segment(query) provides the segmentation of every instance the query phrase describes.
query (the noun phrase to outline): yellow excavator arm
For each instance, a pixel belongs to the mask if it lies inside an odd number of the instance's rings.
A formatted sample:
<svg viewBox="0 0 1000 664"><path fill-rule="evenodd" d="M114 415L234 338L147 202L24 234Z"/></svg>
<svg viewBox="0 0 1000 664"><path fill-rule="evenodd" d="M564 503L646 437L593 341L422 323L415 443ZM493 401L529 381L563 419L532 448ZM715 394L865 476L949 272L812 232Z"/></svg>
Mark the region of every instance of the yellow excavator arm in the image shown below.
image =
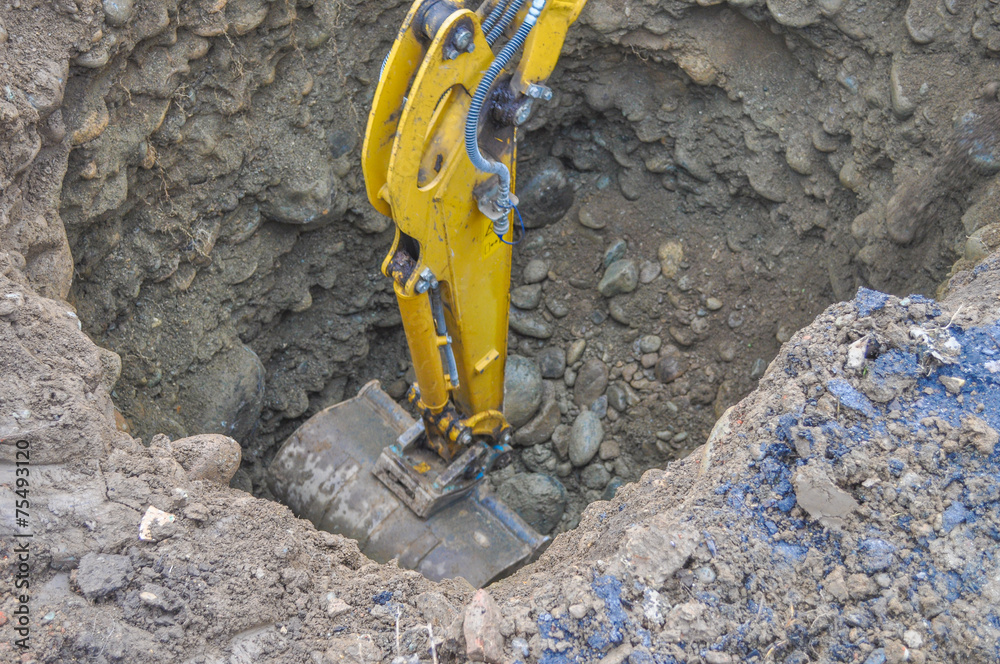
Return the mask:
<svg viewBox="0 0 1000 664"><path fill-rule="evenodd" d="M417 379L408 396L424 418L429 444L448 462L479 436L504 444L509 442L512 430L501 413L508 324L511 249L514 233L510 221L517 208L513 189L517 127L529 117L533 104L552 96L544 84L555 66L569 26L579 14L587 0L501 0L486 3L475 12L443 0L415 0L384 63L368 122L361 162L371 205L395 221L396 236L381 269L393 282ZM507 43L494 54L497 43L506 35ZM509 65L520 51L516 68Z"/></svg>

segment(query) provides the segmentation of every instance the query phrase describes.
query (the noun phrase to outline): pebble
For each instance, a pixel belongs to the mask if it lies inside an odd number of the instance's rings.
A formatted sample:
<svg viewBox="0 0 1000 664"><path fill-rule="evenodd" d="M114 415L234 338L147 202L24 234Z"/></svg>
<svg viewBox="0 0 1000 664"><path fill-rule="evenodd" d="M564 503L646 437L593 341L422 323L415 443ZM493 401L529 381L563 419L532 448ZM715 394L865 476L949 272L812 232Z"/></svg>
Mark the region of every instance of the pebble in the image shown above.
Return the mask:
<svg viewBox="0 0 1000 664"><path fill-rule="evenodd" d="M607 415L608 409L608 400L606 395L602 395L592 402L590 408L599 418L603 419Z"/></svg>
<svg viewBox="0 0 1000 664"><path fill-rule="evenodd" d="M649 353L655 353L659 351L662 345L662 338L656 335L644 335L638 340L639 351L644 354Z"/></svg>
<svg viewBox="0 0 1000 664"><path fill-rule="evenodd" d="M610 264L598 285L598 290L604 297L609 298L619 294L630 293L636 289L638 282L638 270L634 261L630 259L622 259Z"/></svg>
<svg viewBox="0 0 1000 664"><path fill-rule="evenodd" d="M627 250L627 243L621 239L614 239L605 251L603 261L603 266L607 269L611 264L624 258Z"/></svg>
<svg viewBox="0 0 1000 664"><path fill-rule="evenodd" d="M657 363L654 370L657 380L665 384L671 383L684 374L686 368L683 359L678 352L664 354Z"/></svg>
<svg viewBox="0 0 1000 664"><path fill-rule="evenodd" d="M736 356L736 346L730 342L724 342L720 344L718 351L721 359L726 362L730 362L734 360Z"/></svg>
<svg viewBox="0 0 1000 664"><path fill-rule="evenodd" d="M564 300L558 299L550 299L546 301L546 307L553 316L557 318L563 318L569 314L569 306Z"/></svg>
<svg viewBox="0 0 1000 664"><path fill-rule="evenodd" d="M603 426L596 414L588 410L584 410L577 417L572 426L569 434L568 449L569 458L573 465L577 467L586 466L597 453L604 436Z"/></svg>
<svg viewBox="0 0 1000 664"><path fill-rule="evenodd" d="M624 304L620 299L613 299L609 304L609 313L612 319L622 325L627 326L631 326L631 319L625 309Z"/></svg>
<svg viewBox="0 0 1000 664"><path fill-rule="evenodd" d="M744 320L742 313L738 311L731 311L727 319L727 324L731 329L735 329L739 327L743 324Z"/></svg>
<svg viewBox="0 0 1000 664"><path fill-rule="evenodd" d="M577 339L570 343L566 353L566 364L572 366L581 359L587 344L586 339Z"/></svg>
<svg viewBox="0 0 1000 664"><path fill-rule="evenodd" d="M553 448L559 458L564 460L568 459L568 452L571 428L571 425L561 424L556 427L551 437Z"/></svg>
<svg viewBox="0 0 1000 664"><path fill-rule="evenodd" d="M523 280L525 284L535 284L544 281L547 277L549 268L546 262L540 259L532 259L525 267L523 271Z"/></svg>
<svg viewBox="0 0 1000 664"><path fill-rule="evenodd" d="M603 461L612 460L620 456L620 445L618 441L613 439L605 439L600 446L598 454L599 458Z"/></svg>
<svg viewBox="0 0 1000 664"><path fill-rule="evenodd" d="M536 355L536 360L540 368L542 377L551 379L560 378L563 376L567 365L565 352L562 348L550 346L545 348Z"/></svg>
<svg viewBox="0 0 1000 664"><path fill-rule="evenodd" d="M654 280L661 274L661 267L659 263L647 260L642 262L639 268L639 282L643 284L651 283Z"/></svg>
<svg viewBox="0 0 1000 664"><path fill-rule="evenodd" d="M514 306L524 310L532 310L538 307L541 300L542 292L541 284L531 284L514 288L511 292L511 304Z"/></svg>
<svg viewBox="0 0 1000 664"><path fill-rule="evenodd" d="M708 297L705 303L706 308L711 311L716 311L722 308L723 304L722 301L717 298L713 297Z"/></svg>
<svg viewBox="0 0 1000 664"><path fill-rule="evenodd" d="M669 326L668 331L672 338L680 345L686 347L691 345L695 341L695 336L691 329L687 327Z"/></svg>
<svg viewBox="0 0 1000 664"><path fill-rule="evenodd" d="M675 278L681 269L681 263L683 260L683 248L680 242L676 241L669 241L662 244L658 250L658 256L662 273L666 278L671 279Z"/></svg>
<svg viewBox="0 0 1000 664"><path fill-rule="evenodd" d="M547 534L553 530L562 518L566 504L566 491L562 483L550 475L538 473L520 473L507 480L497 488L497 492L500 499L540 533Z"/></svg>
<svg viewBox="0 0 1000 664"><path fill-rule="evenodd" d="M615 496L618 490L624 483L621 478L615 478L611 479L602 495L601 500L608 501L612 500Z"/></svg>
<svg viewBox="0 0 1000 664"><path fill-rule="evenodd" d="M624 169L619 175L618 180L619 188L624 198L630 201L636 201L641 197L642 189L645 179L644 170L636 168L634 169Z"/></svg>
<svg viewBox="0 0 1000 664"><path fill-rule="evenodd" d="M577 379L577 373L572 369L568 368L565 372L563 378L565 386L572 388L575 384Z"/></svg>
<svg viewBox="0 0 1000 664"><path fill-rule="evenodd" d="M615 410L622 413L626 411L628 407L628 396L624 388L617 384L612 384L607 390L606 394L608 401L608 405Z"/></svg>
<svg viewBox="0 0 1000 664"><path fill-rule="evenodd" d="M792 337L795 331L794 327L786 323L780 323L776 333L776 338L779 343L787 343Z"/></svg>
<svg viewBox="0 0 1000 664"><path fill-rule="evenodd" d="M133 11L133 0L104 0L103 7L105 14L105 21L110 25L116 27L121 27L126 25L132 17Z"/></svg>
<svg viewBox="0 0 1000 664"><path fill-rule="evenodd" d="M751 379L758 379L762 377L767 367L767 362L761 358L756 358L753 362L751 369L750 376Z"/></svg>
<svg viewBox="0 0 1000 664"><path fill-rule="evenodd" d="M515 433L514 440L517 445L524 447L539 445L549 440L561 420L561 412L555 396L555 389L551 383L545 383L541 407L537 415Z"/></svg>
<svg viewBox="0 0 1000 664"><path fill-rule="evenodd" d="M516 428L523 426L531 419L541 404L544 384L538 365L533 361L522 356L510 355L507 361L505 373L504 394L504 413L509 423Z"/></svg>
<svg viewBox="0 0 1000 664"><path fill-rule="evenodd" d="M700 336L704 334L708 331L709 327L708 321L704 318L700 317L696 317L690 324L690 328L695 334Z"/></svg>
<svg viewBox="0 0 1000 664"><path fill-rule="evenodd" d="M598 230L603 229L606 225L606 220L602 217L595 216L592 210L588 207L582 206L578 213L578 220L581 225L587 228Z"/></svg>
<svg viewBox="0 0 1000 664"><path fill-rule="evenodd" d="M595 490L602 490L611 478L610 472L601 464L590 464L580 472L580 481L587 488Z"/></svg>
<svg viewBox="0 0 1000 664"><path fill-rule="evenodd" d="M579 370L576 380L576 387L574 393L574 403L578 406L589 406L599 397L603 395L608 385L609 377L609 372L605 363L598 359L589 359Z"/></svg>
<svg viewBox="0 0 1000 664"><path fill-rule="evenodd" d="M517 309L511 309L509 319L510 328L522 335L538 339L547 339L552 337L553 332L551 326L542 319Z"/></svg>

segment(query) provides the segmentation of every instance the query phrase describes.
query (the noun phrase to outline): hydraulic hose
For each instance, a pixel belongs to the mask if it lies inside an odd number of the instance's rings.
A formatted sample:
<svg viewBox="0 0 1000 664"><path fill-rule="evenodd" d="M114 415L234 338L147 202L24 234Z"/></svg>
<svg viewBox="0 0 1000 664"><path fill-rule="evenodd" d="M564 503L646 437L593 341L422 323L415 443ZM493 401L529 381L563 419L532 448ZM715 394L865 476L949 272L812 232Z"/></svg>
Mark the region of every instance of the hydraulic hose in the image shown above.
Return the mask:
<svg viewBox="0 0 1000 664"><path fill-rule="evenodd" d="M510 1L511 0L497 0L497 4L489 14L482 24L482 30L484 35L488 35L499 19Z"/></svg>
<svg viewBox="0 0 1000 664"><path fill-rule="evenodd" d="M488 44L492 47L510 24L516 15L524 5L525 0L510 0L509 4L498 22L491 29L486 37Z"/></svg>
<svg viewBox="0 0 1000 664"><path fill-rule="evenodd" d="M523 46L529 34L546 4L546 0L533 0L527 15L512 39L502 48L478 85L471 101L465 128L465 138L466 150L470 160L477 169L484 172L498 175L501 184L496 205L505 212L511 208L510 197L510 171L504 164L486 159L481 152L478 143L478 135L480 116L489 91L502 71L513 57ZM510 227L507 213L494 222L494 231L502 237Z"/></svg>

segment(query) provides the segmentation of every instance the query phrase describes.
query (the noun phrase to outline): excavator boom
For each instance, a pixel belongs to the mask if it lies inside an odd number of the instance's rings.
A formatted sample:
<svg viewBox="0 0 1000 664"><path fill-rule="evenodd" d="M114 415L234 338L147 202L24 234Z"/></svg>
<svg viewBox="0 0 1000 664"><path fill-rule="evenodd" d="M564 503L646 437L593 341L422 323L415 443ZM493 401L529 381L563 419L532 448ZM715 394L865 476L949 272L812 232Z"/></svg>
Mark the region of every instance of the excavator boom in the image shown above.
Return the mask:
<svg viewBox="0 0 1000 664"><path fill-rule="evenodd" d="M411 519L444 522L446 513L462 514L443 538L461 550L477 532L491 542L503 530L524 546L509 548L516 557L498 567L504 570L530 557L546 540L486 493L481 478L509 458L512 431L502 412L512 246L517 232L510 220L519 214L513 189L517 128L529 118L533 105L552 98L544 83L554 69L569 26L583 9L584 0L489 0L475 12L447 0L417 0L411 7L383 64L368 121L362 156L367 193L374 208L393 219L397 232L382 265L382 273L392 280L416 377L407 398L419 417L388 407L390 401L376 384L367 384L358 397L320 412L284 443L272 464L274 492L320 527L371 540L351 522L373 523L373 512ZM350 491L359 502L349 509L333 495L343 491L347 465L366 485ZM411 550L414 543L403 538L380 557ZM497 573L494 564L489 575L468 570L462 576L482 583Z"/></svg>

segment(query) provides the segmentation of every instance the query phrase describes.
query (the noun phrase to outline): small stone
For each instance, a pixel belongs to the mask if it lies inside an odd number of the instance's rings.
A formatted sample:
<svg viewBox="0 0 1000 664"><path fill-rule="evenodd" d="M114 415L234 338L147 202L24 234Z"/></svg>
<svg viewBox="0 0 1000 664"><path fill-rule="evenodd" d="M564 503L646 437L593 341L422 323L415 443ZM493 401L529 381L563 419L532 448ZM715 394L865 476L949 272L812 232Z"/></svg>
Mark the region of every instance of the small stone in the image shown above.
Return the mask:
<svg viewBox="0 0 1000 664"><path fill-rule="evenodd" d="M596 399L602 395L607 387L609 378L609 372L605 363L597 359L591 359L584 363L578 372L574 394L574 402L578 407L590 406Z"/></svg>
<svg viewBox="0 0 1000 664"><path fill-rule="evenodd" d="M735 359L737 350L735 345L730 342L722 342L719 347L718 351L720 359L726 362L731 362Z"/></svg>
<svg viewBox="0 0 1000 664"><path fill-rule="evenodd" d="M948 392L954 395L960 394L963 387L966 383L966 380L961 378L949 376L942 376L939 376L939 380Z"/></svg>
<svg viewBox="0 0 1000 664"><path fill-rule="evenodd" d="M127 556L105 554L99 554L92 552L83 556L80 560L77 570L76 582L84 596L91 601L104 597L124 587L127 583L133 569L130 561Z"/></svg>
<svg viewBox="0 0 1000 664"><path fill-rule="evenodd" d="M609 314L612 319L618 323L625 326L631 326L631 319L627 312L621 299L617 298L610 301L609 306Z"/></svg>
<svg viewBox="0 0 1000 664"><path fill-rule="evenodd" d="M923 638L919 632L912 630L906 630L903 635L903 641L909 649L919 649L923 644Z"/></svg>
<svg viewBox="0 0 1000 664"><path fill-rule="evenodd" d="M622 479L618 477L614 477L608 483L601 497L601 500L608 501L612 500L615 496L618 490L624 483Z"/></svg>
<svg viewBox="0 0 1000 664"><path fill-rule="evenodd" d="M606 221L604 217L596 216L590 208L586 206L581 206L578 215L578 220L580 224L587 228L596 230L603 229L606 225Z"/></svg>
<svg viewBox="0 0 1000 664"><path fill-rule="evenodd" d="M133 13L133 0L104 0L103 5L106 23L114 27L122 27L126 25L132 17Z"/></svg>
<svg viewBox="0 0 1000 664"><path fill-rule="evenodd" d="M633 259L622 259L610 264L598 285L598 290L604 297L609 298L619 294L629 293L635 290L638 283L638 270Z"/></svg>
<svg viewBox="0 0 1000 664"><path fill-rule="evenodd" d="M620 456L620 445L617 440L611 439L606 439L600 444L598 455L601 460L604 461L612 460Z"/></svg>
<svg viewBox="0 0 1000 664"><path fill-rule="evenodd" d="M333 592L329 592L326 596L326 613L331 618L336 618L351 611L351 607L345 601L340 598Z"/></svg>
<svg viewBox="0 0 1000 664"><path fill-rule="evenodd" d="M654 367L657 363L659 359L659 354L651 352L644 354L640 357L640 363L643 368L649 369Z"/></svg>
<svg viewBox="0 0 1000 664"><path fill-rule="evenodd" d="M631 201L637 201L641 196L642 190L646 179L644 170L636 168L627 168L619 173L618 182L620 191L625 199Z"/></svg>
<svg viewBox="0 0 1000 664"><path fill-rule="evenodd" d="M611 477L609 471L601 464L590 464L580 472L580 481L587 488L595 490L602 490L607 484Z"/></svg>
<svg viewBox="0 0 1000 664"><path fill-rule="evenodd" d="M638 340L639 351L644 354L647 353L655 353L659 351L662 345L662 338L656 335L644 335Z"/></svg>
<svg viewBox="0 0 1000 664"><path fill-rule="evenodd" d="M540 259L533 259L525 266L522 277L525 284L535 284L544 281L547 277L549 268L546 262Z"/></svg>
<svg viewBox="0 0 1000 664"><path fill-rule="evenodd" d="M563 377L567 364L566 352L562 348L556 347L547 347L537 354L536 360L540 368L542 377L551 379Z"/></svg>
<svg viewBox="0 0 1000 664"><path fill-rule="evenodd" d="M537 411L542 402L544 383L538 366L534 361L521 356L513 355L508 357L505 373L504 396L504 413L509 423L516 428L520 427L527 423Z"/></svg>
<svg viewBox="0 0 1000 664"><path fill-rule="evenodd" d="M539 339L547 339L552 337L553 332L551 326L542 319L521 310L515 308L510 310L509 322L510 328L519 334L529 337Z"/></svg>
<svg viewBox="0 0 1000 664"><path fill-rule="evenodd" d="M795 331L794 327L786 323L780 323L776 333L776 338L779 343L787 343L792 337Z"/></svg>
<svg viewBox="0 0 1000 664"><path fill-rule="evenodd" d="M500 630L501 615L495 602L486 590L478 589L465 611L463 625L463 632L465 639L467 656L470 661L483 662L490 664L499 664L503 656L504 638Z"/></svg>
<svg viewBox="0 0 1000 664"><path fill-rule="evenodd" d="M541 284L531 284L514 288L511 292L511 304L514 306L524 310L533 310L538 306L541 300L542 292Z"/></svg>
<svg viewBox="0 0 1000 664"><path fill-rule="evenodd" d="M674 352L664 354L657 363L654 370L656 377L661 383L668 384L674 381L678 378L683 375L686 369L683 359L678 352Z"/></svg>
<svg viewBox="0 0 1000 664"><path fill-rule="evenodd" d="M693 333L700 336L706 333L709 328L709 322L703 317L695 317L690 324L690 328Z"/></svg>
<svg viewBox="0 0 1000 664"><path fill-rule="evenodd" d="M734 310L735 311L731 311L727 319L727 324L731 329L735 329L739 327L743 324L744 320L742 313Z"/></svg>
<svg viewBox="0 0 1000 664"><path fill-rule="evenodd" d="M568 452L571 426L563 424L559 424L556 428L551 437L554 449L559 458L564 459L568 459Z"/></svg>
<svg viewBox="0 0 1000 664"><path fill-rule="evenodd" d="M614 239L605 251L603 259L603 266L606 268L612 264L624 258L627 250L627 243L621 239Z"/></svg>
<svg viewBox="0 0 1000 664"><path fill-rule="evenodd" d="M573 388L576 382L577 376L576 371L568 367L563 376L564 383L568 388Z"/></svg>
<svg viewBox="0 0 1000 664"><path fill-rule="evenodd" d="M691 329L687 327L669 326L668 331L672 338L680 345L686 347L694 343L695 335Z"/></svg>
<svg viewBox="0 0 1000 664"><path fill-rule="evenodd" d="M599 418L603 419L607 415L608 405L608 400L605 394L594 400L589 409L596 414Z"/></svg>
<svg viewBox="0 0 1000 664"><path fill-rule="evenodd" d="M566 362L568 366L572 366L581 359L587 343L585 339L577 339L570 343L566 355Z"/></svg>
<svg viewBox="0 0 1000 664"><path fill-rule="evenodd" d="M717 298L713 297L708 297L705 303L706 308L711 311L716 311L722 308L723 304L722 301Z"/></svg>
<svg viewBox="0 0 1000 664"><path fill-rule="evenodd" d="M575 619L580 620L584 618L589 612L589 608L584 604L573 604L569 606L568 610L571 616Z"/></svg>
<svg viewBox="0 0 1000 664"><path fill-rule="evenodd" d="M498 497L541 534L547 534L553 530L562 518L566 504L566 492L563 484L550 475L539 473L520 473L502 483L497 490Z"/></svg>
<svg viewBox="0 0 1000 664"><path fill-rule="evenodd" d="M563 318L569 314L569 307L564 300L558 299L550 299L546 301L546 307L553 316L560 319Z"/></svg>
<svg viewBox="0 0 1000 664"><path fill-rule="evenodd" d="M204 480L227 486L240 466L242 450L240 444L232 438L219 434L201 434L162 444L186 471L190 480Z"/></svg>
<svg viewBox="0 0 1000 664"><path fill-rule="evenodd" d="M572 206L575 198L574 186L568 180L565 169L560 161L554 158L547 158L536 166L530 167L524 179L519 171L517 193L520 200L519 207L526 228L539 228L553 223L561 219Z"/></svg>
<svg viewBox="0 0 1000 664"><path fill-rule="evenodd" d="M664 276L668 279L672 279L676 277L680 270L683 259L683 248L680 242L676 241L669 241L662 244L658 250L658 254L661 270Z"/></svg>
<svg viewBox="0 0 1000 664"><path fill-rule="evenodd" d="M756 358L753 362L750 374L750 378L756 380L763 376L767 366L767 362L761 358Z"/></svg>
<svg viewBox="0 0 1000 664"><path fill-rule="evenodd" d="M617 384L615 384L610 386L607 390L608 405L618 412L622 413L626 411L628 407L628 396L624 388Z"/></svg>
<svg viewBox="0 0 1000 664"><path fill-rule="evenodd" d="M639 268L639 282L643 284L648 284L655 280L661 274L661 267L659 263L647 260L642 262Z"/></svg>
<svg viewBox="0 0 1000 664"><path fill-rule="evenodd" d="M583 410L573 423L569 436L568 452L569 458L575 467L586 466L597 453L604 436L603 426L596 414L588 410Z"/></svg>

